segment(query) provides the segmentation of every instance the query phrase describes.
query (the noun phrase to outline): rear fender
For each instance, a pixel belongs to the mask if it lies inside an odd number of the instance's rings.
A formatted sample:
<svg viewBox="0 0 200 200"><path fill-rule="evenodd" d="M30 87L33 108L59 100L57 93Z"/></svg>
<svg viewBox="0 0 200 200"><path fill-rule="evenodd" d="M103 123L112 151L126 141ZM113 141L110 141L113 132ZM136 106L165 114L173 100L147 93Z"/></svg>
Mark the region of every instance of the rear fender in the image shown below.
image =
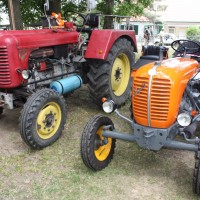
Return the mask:
<svg viewBox="0 0 200 200"><path fill-rule="evenodd" d="M134 31L130 30L125 31L123 30L93 30L89 41L87 49L85 54L85 58L92 58L105 60L106 59L109 52L115 42L120 38L125 38L129 40L132 44L134 48L134 52L137 52L136 39Z"/></svg>

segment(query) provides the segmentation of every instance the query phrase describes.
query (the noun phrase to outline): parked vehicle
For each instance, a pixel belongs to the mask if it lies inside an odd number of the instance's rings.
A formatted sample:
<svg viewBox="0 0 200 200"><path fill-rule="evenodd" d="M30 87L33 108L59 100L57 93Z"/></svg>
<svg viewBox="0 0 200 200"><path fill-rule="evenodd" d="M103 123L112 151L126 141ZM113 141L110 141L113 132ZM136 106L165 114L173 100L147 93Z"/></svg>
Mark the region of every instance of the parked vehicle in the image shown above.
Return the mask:
<svg viewBox="0 0 200 200"><path fill-rule="evenodd" d="M163 44L167 46L170 46L172 42L176 40L176 36L174 34L166 33L165 33L163 37ZM160 41L160 37L161 36L157 35L154 40L154 44L157 46L158 46L162 45Z"/></svg>
<svg viewBox="0 0 200 200"><path fill-rule="evenodd" d="M123 104L129 96L131 87L131 73L134 63L134 54L137 50L135 34L133 30L104 30L100 29L100 15L93 13L85 15L75 13L82 19L83 23L81 28L72 22L65 22L59 14L53 13L53 16L45 16L43 19L43 29L35 30L0 31L0 114L2 114L4 108L13 109L23 105L20 118L20 133L24 141L32 148L39 149L47 146L58 139L64 127L66 119L66 107L63 95L67 94L81 87L82 84L88 84L91 95L95 103L100 105L102 97L112 98L119 104ZM44 8L48 8L49 3L47 0Z"/></svg>
<svg viewBox="0 0 200 200"><path fill-rule="evenodd" d="M200 44L193 41L177 40L170 45L173 49L183 56L150 63L143 66L132 73L133 78L132 91L132 118L130 119L122 115L117 109L117 105L113 99L107 99L103 104L103 109L106 113L110 113L114 112L125 121L129 122L133 130L130 134L118 132L115 128L114 124L110 118L106 116L100 115L93 117L84 128L81 140L81 153L82 159L85 165L95 171L104 169L110 162L113 157L116 143L116 139L120 139L136 143L141 147L149 150L158 151L162 148L170 148L195 151L195 162L193 182L193 189L194 193L200 194L200 138L197 136L196 131L200 118L200 79L199 64L194 55L200 51ZM185 46L192 46L192 48L185 48ZM185 45L186 42L192 45Z"/></svg>

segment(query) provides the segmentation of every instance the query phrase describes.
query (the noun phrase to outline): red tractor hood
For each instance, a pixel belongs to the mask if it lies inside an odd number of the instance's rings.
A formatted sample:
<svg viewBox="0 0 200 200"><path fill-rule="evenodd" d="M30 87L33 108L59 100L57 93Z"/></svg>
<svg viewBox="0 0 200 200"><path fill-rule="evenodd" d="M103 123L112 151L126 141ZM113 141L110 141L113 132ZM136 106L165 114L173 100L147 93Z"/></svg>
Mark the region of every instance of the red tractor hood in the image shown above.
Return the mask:
<svg viewBox="0 0 200 200"><path fill-rule="evenodd" d="M6 45L6 47L9 43L13 43L13 40L15 40L16 44L19 49L35 48L49 46L68 44L73 43L77 43L78 41L79 33L74 31L66 31L62 29L53 30L51 29L43 29L39 30L30 30L4 31L6 30L0 31L0 45Z"/></svg>
<svg viewBox="0 0 200 200"><path fill-rule="evenodd" d="M35 50L40 48L53 47L61 45L74 44L78 44L79 33L75 31L68 31L61 29L56 30L48 29L43 29L39 30L29 30L7 31L0 31L0 88L12 88L17 87L21 85L23 81L22 76L17 72L28 68L28 64L30 53Z"/></svg>

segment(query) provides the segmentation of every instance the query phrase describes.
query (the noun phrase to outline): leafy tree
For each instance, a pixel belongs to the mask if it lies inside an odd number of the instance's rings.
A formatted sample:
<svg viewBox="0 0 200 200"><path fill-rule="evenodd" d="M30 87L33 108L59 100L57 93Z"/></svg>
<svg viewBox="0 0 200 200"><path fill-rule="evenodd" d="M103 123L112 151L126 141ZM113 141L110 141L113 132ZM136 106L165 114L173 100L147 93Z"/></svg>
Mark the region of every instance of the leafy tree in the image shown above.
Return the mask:
<svg viewBox="0 0 200 200"><path fill-rule="evenodd" d="M41 21L41 16L45 15L44 14L44 6L45 0L13 0L15 1L19 1L20 3L20 7L22 18L22 20L25 26L27 26L31 24L37 23ZM49 0L50 4L50 11L46 13L51 15L52 11L57 12L61 12L61 4L62 6L62 10L64 13L67 9L69 11L73 10L81 12L86 11L87 7L87 5L86 0L84 0L80 1L80 3L77 1L71 1L66 3L66 0ZM8 7L7 0L0 0L0 7L2 12L7 13L8 13Z"/></svg>
<svg viewBox="0 0 200 200"><path fill-rule="evenodd" d="M111 14L121 15L128 16L126 15L137 16L143 14L144 8L146 8L152 4L153 2L153 0L123 0L125 1L117 0L103 0L97 4L97 10L98 10L105 14L108 14L113 15Z"/></svg>
<svg viewBox="0 0 200 200"><path fill-rule="evenodd" d="M97 10L98 10L105 14L112 15L132 16L138 16L143 14L144 8L146 8L152 4L153 2L153 0L123 0L125 1L117 0L103 0L97 4ZM109 21L107 22L108 17L104 25L105 28L109 28L111 26L111 22Z"/></svg>
<svg viewBox="0 0 200 200"><path fill-rule="evenodd" d="M142 14L144 10L144 8L148 7L152 2L154 0L122 0L124 1L118 0L103 0L98 3L97 4L97 11L101 13L112 15L112 14L121 15L137 16ZM45 0L17 0L20 1L20 5L22 16L22 20L25 26L27 26L30 24L35 23L41 21L41 16L45 15L44 14L44 6ZM47 13L50 14L53 9L56 13L57 12L61 10L61 4L62 6L62 12L65 13L68 11L86 12L87 8L87 0L73 0L69 1L63 0L49 0L50 2L50 12ZM1 10L8 13L8 9L7 0L0 0L0 7L5 9ZM111 26L111 21L109 21L105 20L105 24L107 22L107 27Z"/></svg>
<svg viewBox="0 0 200 200"><path fill-rule="evenodd" d="M7 1L8 3L9 13L10 23L11 21L10 25L11 23L11 28L15 30L22 29L23 29L23 26L21 14L20 1L18 0L9 0Z"/></svg>
<svg viewBox="0 0 200 200"><path fill-rule="evenodd" d="M187 39L191 40L200 41L200 28L198 27L189 27L188 29L187 27L186 34Z"/></svg>

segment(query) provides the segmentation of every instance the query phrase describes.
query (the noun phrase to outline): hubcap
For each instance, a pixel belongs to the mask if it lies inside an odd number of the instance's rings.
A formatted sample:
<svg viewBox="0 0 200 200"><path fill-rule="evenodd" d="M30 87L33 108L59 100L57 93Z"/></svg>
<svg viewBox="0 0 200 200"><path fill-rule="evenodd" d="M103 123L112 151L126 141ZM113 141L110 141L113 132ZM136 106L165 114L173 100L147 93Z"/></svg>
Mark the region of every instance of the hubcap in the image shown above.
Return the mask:
<svg viewBox="0 0 200 200"><path fill-rule="evenodd" d="M97 132L96 135L97 133L97 138L98 138L96 142L96 150L94 151L96 158L100 161L104 161L108 156L110 152L112 143L112 139L110 138L108 138L107 143L105 145L101 145L99 144L103 143L104 139L105 139L102 135L102 133L103 127L100 127Z"/></svg>
<svg viewBox="0 0 200 200"><path fill-rule="evenodd" d="M122 53L114 60L113 66L111 74L111 83L112 89L115 95L117 96L121 96L125 91L128 85L130 77L130 63L128 58L126 54Z"/></svg>
<svg viewBox="0 0 200 200"><path fill-rule="evenodd" d="M50 102L44 106L39 113L37 119L37 124L36 126L37 132L40 138L44 139L48 139L52 137L55 134L59 127L61 122L61 118L62 116L60 107L57 103L53 102Z"/></svg>

